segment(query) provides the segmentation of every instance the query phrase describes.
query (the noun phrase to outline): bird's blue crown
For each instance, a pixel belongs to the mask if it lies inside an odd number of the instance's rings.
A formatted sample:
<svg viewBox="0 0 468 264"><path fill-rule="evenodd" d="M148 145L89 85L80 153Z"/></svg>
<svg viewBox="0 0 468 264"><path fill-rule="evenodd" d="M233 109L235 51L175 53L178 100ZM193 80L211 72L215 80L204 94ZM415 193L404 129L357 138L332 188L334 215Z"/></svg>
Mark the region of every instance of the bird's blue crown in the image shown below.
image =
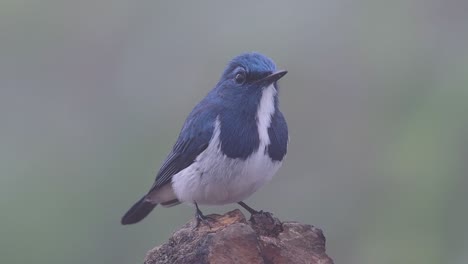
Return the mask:
<svg viewBox="0 0 468 264"><path fill-rule="evenodd" d="M250 53L245 53L237 56L230 61L222 74L222 78L225 78L231 75L236 68L241 67L247 71L249 75L259 78L263 77L276 71L276 66L273 60L259 53L255 52L248 52Z"/></svg>

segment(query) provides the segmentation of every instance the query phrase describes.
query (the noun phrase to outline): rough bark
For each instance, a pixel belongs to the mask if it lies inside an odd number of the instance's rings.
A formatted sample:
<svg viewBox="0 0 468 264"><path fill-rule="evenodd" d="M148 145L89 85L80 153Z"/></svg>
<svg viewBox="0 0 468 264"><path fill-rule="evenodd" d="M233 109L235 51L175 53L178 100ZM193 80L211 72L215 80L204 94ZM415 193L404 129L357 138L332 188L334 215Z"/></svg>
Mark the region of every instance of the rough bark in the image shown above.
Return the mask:
<svg viewBox="0 0 468 264"><path fill-rule="evenodd" d="M159 264L194 263L201 264L208 263L213 264L250 263L277 264L284 263L293 264L297 263L322 264L333 264L332 259L325 253L325 238L321 230L313 226L294 222L281 222L268 213L253 215L248 222L240 210L235 210L222 215L209 215L215 221L210 221L210 226L201 223L199 227L195 228L195 221L193 220L174 233L172 237L164 244L148 251L144 264Z"/></svg>

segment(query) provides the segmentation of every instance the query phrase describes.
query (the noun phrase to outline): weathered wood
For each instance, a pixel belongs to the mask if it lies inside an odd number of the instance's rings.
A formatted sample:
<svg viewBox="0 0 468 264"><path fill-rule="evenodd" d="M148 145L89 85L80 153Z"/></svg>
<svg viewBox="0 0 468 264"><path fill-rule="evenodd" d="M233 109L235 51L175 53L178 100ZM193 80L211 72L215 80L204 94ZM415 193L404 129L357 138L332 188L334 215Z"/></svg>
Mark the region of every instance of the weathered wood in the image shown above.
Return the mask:
<svg viewBox="0 0 468 264"><path fill-rule="evenodd" d="M268 213L256 214L248 221L240 210L235 210L222 215L209 215L215 220L210 222L210 227L202 223L198 228L194 228L195 224L194 220L186 224L179 230L175 232L168 242L149 251L145 259L145 264L163 264L193 263L202 264L207 263L214 264L243 263L254 264L258 263L269 264L293 264L297 263L322 264L333 264L332 259L325 253L325 238L321 230L313 226L294 222L281 222Z"/></svg>

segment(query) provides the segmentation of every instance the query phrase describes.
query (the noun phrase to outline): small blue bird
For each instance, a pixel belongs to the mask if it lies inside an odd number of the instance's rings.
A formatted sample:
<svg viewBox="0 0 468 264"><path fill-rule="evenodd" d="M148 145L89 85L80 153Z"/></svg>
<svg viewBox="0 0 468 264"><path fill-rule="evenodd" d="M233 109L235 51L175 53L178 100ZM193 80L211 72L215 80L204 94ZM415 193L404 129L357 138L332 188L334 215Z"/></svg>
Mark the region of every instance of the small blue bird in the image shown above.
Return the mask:
<svg viewBox="0 0 468 264"><path fill-rule="evenodd" d="M195 204L197 225L208 218L200 211L198 204L209 205L222 205L232 203L237 203L253 214L258 212L242 202L270 180L280 167L287 151L288 137L287 123L279 108L277 81L285 75L287 71L277 69L275 63L269 58L261 54L253 52L239 55L229 62L217 84L192 111L187 118L176 142L159 171L151 188L121 219L123 225L137 223L147 216L158 203L165 207L170 207L184 202Z"/></svg>

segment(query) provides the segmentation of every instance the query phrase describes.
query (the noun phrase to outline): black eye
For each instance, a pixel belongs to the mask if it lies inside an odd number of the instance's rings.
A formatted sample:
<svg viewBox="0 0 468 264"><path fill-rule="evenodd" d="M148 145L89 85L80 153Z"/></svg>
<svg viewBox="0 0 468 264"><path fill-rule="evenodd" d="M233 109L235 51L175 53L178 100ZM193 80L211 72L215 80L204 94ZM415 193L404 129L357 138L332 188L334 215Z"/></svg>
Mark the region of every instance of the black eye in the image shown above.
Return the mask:
<svg viewBox="0 0 468 264"><path fill-rule="evenodd" d="M240 72L236 74L235 79L236 83L241 84L243 84L245 82L246 78L245 72Z"/></svg>

